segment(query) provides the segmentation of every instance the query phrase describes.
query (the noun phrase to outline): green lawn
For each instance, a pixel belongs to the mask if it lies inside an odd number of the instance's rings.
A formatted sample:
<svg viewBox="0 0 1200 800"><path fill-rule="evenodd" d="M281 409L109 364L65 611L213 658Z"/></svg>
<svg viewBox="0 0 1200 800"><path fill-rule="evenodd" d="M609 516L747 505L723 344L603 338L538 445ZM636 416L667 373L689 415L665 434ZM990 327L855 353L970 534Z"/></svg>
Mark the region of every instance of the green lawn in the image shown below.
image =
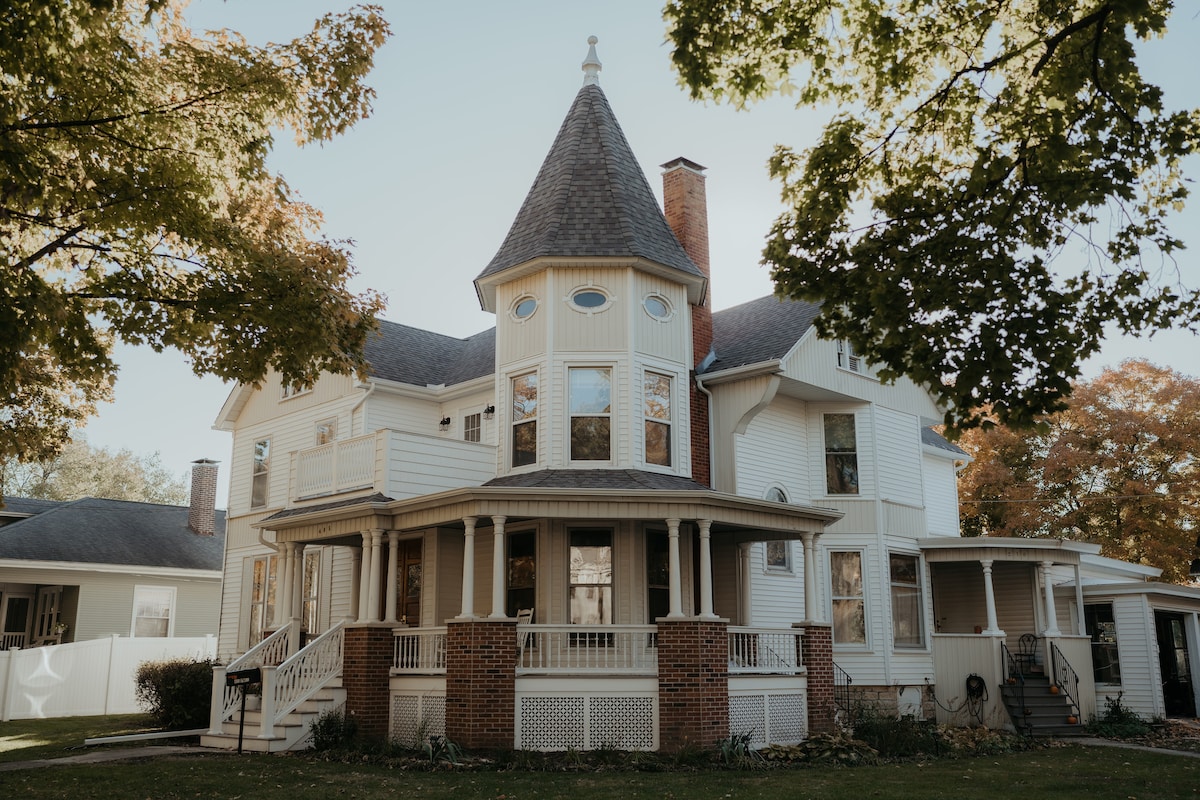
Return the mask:
<svg viewBox="0 0 1200 800"><path fill-rule="evenodd" d="M254 798L258 800L295 800L299 798L419 798L426 800L474 798L550 800L554 798L632 800L640 798L720 799L730 798L864 800L875 798L956 798L979 796L990 800L1086 797L1090 800L1117 800L1198 797L1200 788L1200 758L1104 747L1063 746L1005 755L851 768L780 768L762 771L643 772L610 770L594 772L494 772L451 769L429 772L369 764L328 763L299 756L236 755L210 752L88 765L59 766L0 772L0 785L7 797L38 798ZM77 754L84 738L135 732L151 728L148 716L127 716L0 722L0 761L32 760Z"/></svg>
<svg viewBox="0 0 1200 800"><path fill-rule="evenodd" d="M24 720L12 720L0 723L0 763L58 757L73 754L68 748L81 747L85 738L149 732L157 729L148 714L59 718ZM167 742L153 742L160 745Z"/></svg>

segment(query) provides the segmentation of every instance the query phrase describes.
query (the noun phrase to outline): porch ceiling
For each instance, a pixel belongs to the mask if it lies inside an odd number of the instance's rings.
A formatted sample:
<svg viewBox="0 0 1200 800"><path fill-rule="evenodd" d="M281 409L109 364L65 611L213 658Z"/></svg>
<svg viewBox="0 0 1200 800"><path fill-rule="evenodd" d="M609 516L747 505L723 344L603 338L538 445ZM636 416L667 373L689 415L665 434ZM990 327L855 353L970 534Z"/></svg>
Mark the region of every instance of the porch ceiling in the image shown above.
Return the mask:
<svg viewBox="0 0 1200 800"><path fill-rule="evenodd" d="M573 521L640 521L661 522L675 517L684 521L710 520L713 537L740 542L797 539L808 533L819 533L842 516L842 512L828 508L771 502L710 491L664 491L660 490L566 489L486 486L461 489L404 500L392 500L378 495L355 502L290 510L255 523L254 527L275 531L279 541L321 541L327 543L358 544L351 537L365 530L417 530L437 527L462 528L464 518L476 517L481 528L491 526L491 517L504 517L507 525L537 519L563 519Z"/></svg>

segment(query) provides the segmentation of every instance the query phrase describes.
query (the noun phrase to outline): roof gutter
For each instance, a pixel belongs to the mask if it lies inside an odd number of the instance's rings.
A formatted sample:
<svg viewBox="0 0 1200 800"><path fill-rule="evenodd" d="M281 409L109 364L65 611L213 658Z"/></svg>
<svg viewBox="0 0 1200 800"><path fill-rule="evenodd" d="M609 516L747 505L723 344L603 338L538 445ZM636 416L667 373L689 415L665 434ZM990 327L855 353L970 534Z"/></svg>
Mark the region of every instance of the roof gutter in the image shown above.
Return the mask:
<svg viewBox="0 0 1200 800"><path fill-rule="evenodd" d="M758 362L709 373L699 374L695 378L698 384L717 384L765 375L783 374L782 360L777 359Z"/></svg>

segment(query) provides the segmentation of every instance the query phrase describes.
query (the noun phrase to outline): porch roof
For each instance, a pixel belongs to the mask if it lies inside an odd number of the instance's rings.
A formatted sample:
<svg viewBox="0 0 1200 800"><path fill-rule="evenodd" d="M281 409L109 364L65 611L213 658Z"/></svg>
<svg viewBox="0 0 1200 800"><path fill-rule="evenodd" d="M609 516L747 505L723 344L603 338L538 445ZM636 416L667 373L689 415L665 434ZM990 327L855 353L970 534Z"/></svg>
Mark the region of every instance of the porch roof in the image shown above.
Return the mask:
<svg viewBox="0 0 1200 800"><path fill-rule="evenodd" d="M933 537L916 540L928 563L988 560L1030 562L1052 561L1057 564L1079 565L1081 556L1099 554L1100 545L1063 539L1032 539L1005 537Z"/></svg>
<svg viewBox="0 0 1200 800"><path fill-rule="evenodd" d="M662 521L676 517L684 521L711 520L712 535L725 541L743 542L798 539L807 533L822 533L827 525L842 518L842 512L830 508L773 502L712 491L704 488L649 489L645 488L571 488L485 485L394 501L379 494L326 505L289 509L254 523L252 527L275 531L278 541L320 542L334 544L357 544L357 534L367 530L418 530L436 527L463 528L465 518L476 517L481 528L491 527L491 517L503 517L508 525L532 520L552 518L574 521Z"/></svg>

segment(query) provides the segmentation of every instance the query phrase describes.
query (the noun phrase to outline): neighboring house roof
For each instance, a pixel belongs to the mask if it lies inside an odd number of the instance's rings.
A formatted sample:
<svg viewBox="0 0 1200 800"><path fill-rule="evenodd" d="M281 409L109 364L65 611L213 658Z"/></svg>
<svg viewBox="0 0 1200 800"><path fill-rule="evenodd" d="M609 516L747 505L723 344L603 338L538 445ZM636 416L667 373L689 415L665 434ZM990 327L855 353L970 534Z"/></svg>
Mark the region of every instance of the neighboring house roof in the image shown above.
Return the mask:
<svg viewBox="0 0 1200 800"><path fill-rule="evenodd" d="M4 505L0 509L0 517L9 517L22 518L36 515L64 505L64 501L57 501L31 498L5 497L0 500Z"/></svg>
<svg viewBox="0 0 1200 800"><path fill-rule="evenodd" d="M482 484L489 487L534 488L657 490L710 491L709 487L704 486L688 478L652 472L633 470L597 470L568 469L564 470L545 470L501 476Z"/></svg>
<svg viewBox="0 0 1200 800"><path fill-rule="evenodd" d="M696 277L704 276L681 247L666 221L601 88L597 85L585 85L578 93L537 176L501 247L477 280L540 257L641 257Z"/></svg>
<svg viewBox="0 0 1200 800"><path fill-rule="evenodd" d="M716 358L703 372L710 373L785 357L810 328L820 309L820 304L779 298L773 294L716 312L712 315L713 347Z"/></svg>
<svg viewBox="0 0 1200 800"><path fill-rule="evenodd" d="M419 386L438 385L451 385L493 374L495 367L495 328L490 329L465 339L459 339L396 323L380 320L378 336L369 337L364 351L373 377Z"/></svg>
<svg viewBox="0 0 1200 800"><path fill-rule="evenodd" d="M970 454L965 451L942 436L930 427L923 427L921 430L921 441L923 445L927 445L956 455L965 458L971 458Z"/></svg>
<svg viewBox="0 0 1200 800"><path fill-rule="evenodd" d="M19 560L119 565L212 571L221 572L223 561L225 513L216 511L216 533L211 536L198 535L188 528L188 507L94 498L83 498L0 528L0 560Z"/></svg>

